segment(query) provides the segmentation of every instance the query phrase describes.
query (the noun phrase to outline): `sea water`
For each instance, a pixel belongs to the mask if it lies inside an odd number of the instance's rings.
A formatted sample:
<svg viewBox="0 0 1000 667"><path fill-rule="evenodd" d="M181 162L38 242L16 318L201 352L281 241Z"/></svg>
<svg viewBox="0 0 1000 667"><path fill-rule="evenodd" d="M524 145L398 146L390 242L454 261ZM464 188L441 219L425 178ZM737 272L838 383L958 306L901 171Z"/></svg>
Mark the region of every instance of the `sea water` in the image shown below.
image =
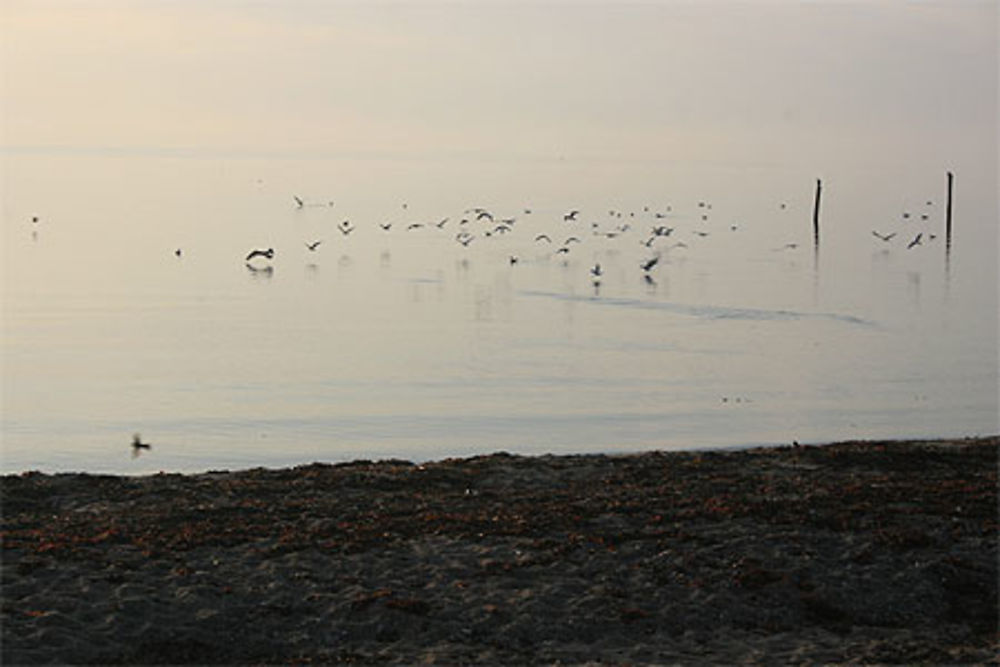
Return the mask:
<svg viewBox="0 0 1000 667"><path fill-rule="evenodd" d="M311 2L77 3L56 1L3 4L2 267L0 291L0 468L5 472L79 470L137 474L397 457L418 460L506 451L527 454L725 447L862 438L965 436L998 432L996 77L995 7L966 5L877 6L642 3L317 3ZM946 249L947 175L953 171L952 248ZM274 259L244 261L253 249L274 249ZM133 458L133 433L153 446ZM819 247L813 232L819 180Z"/></svg>

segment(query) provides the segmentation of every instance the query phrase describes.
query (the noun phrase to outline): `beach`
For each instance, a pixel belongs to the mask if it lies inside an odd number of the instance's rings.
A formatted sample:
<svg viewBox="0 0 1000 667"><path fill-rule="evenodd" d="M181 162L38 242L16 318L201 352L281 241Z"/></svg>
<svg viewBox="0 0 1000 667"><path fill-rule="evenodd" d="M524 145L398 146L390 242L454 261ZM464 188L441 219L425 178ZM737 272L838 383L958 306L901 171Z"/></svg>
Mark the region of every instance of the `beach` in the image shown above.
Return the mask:
<svg viewBox="0 0 1000 667"><path fill-rule="evenodd" d="M136 477L26 472L2 477L2 664L415 664L884 663L997 664L997 473L999 436L955 440L859 442L737 450L525 457L503 453L419 464L396 460Z"/></svg>

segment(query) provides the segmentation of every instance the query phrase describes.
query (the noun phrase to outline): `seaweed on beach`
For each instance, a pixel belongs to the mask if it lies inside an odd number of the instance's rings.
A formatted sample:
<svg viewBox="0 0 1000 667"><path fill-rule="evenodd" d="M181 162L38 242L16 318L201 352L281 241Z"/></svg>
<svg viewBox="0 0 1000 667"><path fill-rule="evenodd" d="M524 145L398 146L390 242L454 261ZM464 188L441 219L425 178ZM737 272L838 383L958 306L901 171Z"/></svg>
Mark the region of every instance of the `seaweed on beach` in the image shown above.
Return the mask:
<svg viewBox="0 0 1000 667"><path fill-rule="evenodd" d="M144 627L140 652L95 651L99 659L182 663L288 659L331 661L338 655L373 662L379 655L409 661L433 645L442 657L486 643L491 635L518 639L488 654L501 661L536 654L544 644L553 660L571 658L573 646L615 641L639 643L661 658L692 649L710 626L753 636L839 636L844 648L816 655L836 659L947 661L995 641L997 622L997 455L999 438L934 443L860 442L741 451L526 457L502 454L421 464L391 461L136 478L32 473L3 477L4 649L7 658L52 623L49 607L73 607L32 588L33 582L68 571L91 588L114 590L118 604L133 599L132 585L153 598L132 604L155 616L166 612L157 599L197 600L198 633L187 624ZM295 619L307 629L296 634L240 635L249 621L289 631ZM871 641L874 635L900 638L894 646ZM183 651L172 642L182 635L193 639ZM551 633L566 634L561 644L545 644ZM454 635L465 622L470 634L459 641ZM501 591L528 591L512 601ZM327 646L336 635L340 654Z"/></svg>

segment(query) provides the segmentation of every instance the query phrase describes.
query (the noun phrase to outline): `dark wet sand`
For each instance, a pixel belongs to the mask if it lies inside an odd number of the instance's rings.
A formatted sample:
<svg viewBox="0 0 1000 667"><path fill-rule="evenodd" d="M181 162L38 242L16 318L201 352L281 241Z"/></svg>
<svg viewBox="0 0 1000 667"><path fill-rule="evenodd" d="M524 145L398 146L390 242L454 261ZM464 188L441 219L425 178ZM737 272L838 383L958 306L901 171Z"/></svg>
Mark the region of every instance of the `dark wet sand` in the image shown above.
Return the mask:
<svg viewBox="0 0 1000 667"><path fill-rule="evenodd" d="M517 457L504 454L415 465L399 461L147 477L29 474L2 477L2 664L41 663L163 664L192 663L283 664L352 662L521 663L997 663L997 437L926 442L856 442L814 447L606 456Z"/></svg>

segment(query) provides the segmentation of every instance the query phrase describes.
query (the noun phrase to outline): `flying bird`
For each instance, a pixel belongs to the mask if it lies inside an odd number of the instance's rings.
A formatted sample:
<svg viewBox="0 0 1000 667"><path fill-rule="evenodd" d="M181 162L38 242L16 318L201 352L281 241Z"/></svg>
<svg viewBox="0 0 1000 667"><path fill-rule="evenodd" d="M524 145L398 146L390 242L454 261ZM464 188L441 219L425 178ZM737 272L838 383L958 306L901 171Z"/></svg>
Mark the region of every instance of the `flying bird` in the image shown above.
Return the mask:
<svg viewBox="0 0 1000 667"><path fill-rule="evenodd" d="M345 220L337 227L345 236L349 234L355 230L355 227L351 226L349 220Z"/></svg>
<svg viewBox="0 0 1000 667"><path fill-rule="evenodd" d="M273 248L270 248L266 250L253 249L246 257L244 260L248 262L256 257L261 257L271 260L274 256L274 252Z"/></svg>
<svg viewBox="0 0 1000 667"><path fill-rule="evenodd" d="M564 221L576 221L579 211L574 209L567 213L563 217Z"/></svg>
<svg viewBox="0 0 1000 667"><path fill-rule="evenodd" d="M298 208L300 208L304 207L304 202L301 198L296 195L293 195L293 199L294 199L296 203Z"/></svg>
<svg viewBox="0 0 1000 667"><path fill-rule="evenodd" d="M141 437L139 433L135 433L131 444L132 448L132 457L134 458L140 455L141 450L151 450L151 444L142 442Z"/></svg>
<svg viewBox="0 0 1000 667"><path fill-rule="evenodd" d="M388 231L392 228L392 223L381 224L380 222L380 226L384 231Z"/></svg>
<svg viewBox="0 0 1000 667"><path fill-rule="evenodd" d="M660 257L657 255L647 260L640 265L644 272L648 272L658 264Z"/></svg>
<svg viewBox="0 0 1000 667"><path fill-rule="evenodd" d="M896 232L891 233L887 234L882 234L877 231L873 230L872 233L873 235L884 242L888 242L889 241L896 236Z"/></svg>
<svg viewBox="0 0 1000 667"><path fill-rule="evenodd" d="M318 247L322 242L322 240L318 240L311 243L307 243L305 244L309 251L316 251Z"/></svg>
<svg viewBox="0 0 1000 667"><path fill-rule="evenodd" d="M916 235L912 241L907 245L907 249L911 249L916 246L922 244L923 233L921 232Z"/></svg>
<svg viewBox="0 0 1000 667"><path fill-rule="evenodd" d="M590 270L590 272L595 278L599 278L603 272L600 264L596 263Z"/></svg>
<svg viewBox="0 0 1000 667"><path fill-rule="evenodd" d="M552 242L552 239L546 234L540 234L535 237L535 242L544 241L550 243Z"/></svg>

